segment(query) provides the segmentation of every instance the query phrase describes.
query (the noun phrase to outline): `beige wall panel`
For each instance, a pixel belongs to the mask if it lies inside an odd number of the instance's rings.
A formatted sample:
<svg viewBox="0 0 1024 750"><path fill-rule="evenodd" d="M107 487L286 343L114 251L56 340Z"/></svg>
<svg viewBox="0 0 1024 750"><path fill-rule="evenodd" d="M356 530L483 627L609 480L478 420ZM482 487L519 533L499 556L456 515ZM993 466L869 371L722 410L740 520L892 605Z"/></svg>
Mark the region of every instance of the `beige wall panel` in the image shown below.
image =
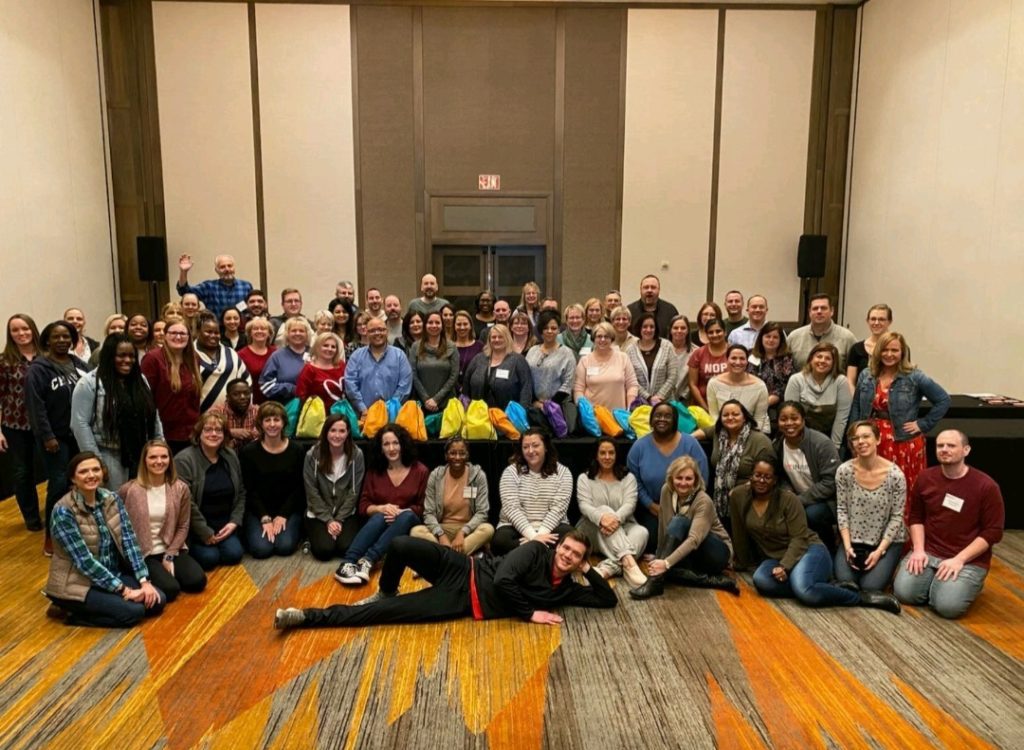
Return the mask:
<svg viewBox="0 0 1024 750"><path fill-rule="evenodd" d="M585 302L588 297L617 285L618 281L615 271L619 180L619 100L623 10L573 10L565 12L565 113L563 175L563 233L561 303L563 308L570 302Z"/></svg>
<svg viewBox="0 0 1024 750"><path fill-rule="evenodd" d="M100 90L92 3L88 0L42 0L32 3L0 0L0 89L3 93L3 114L0 118L0 229L0 256L5 262L0 277L0 295L5 311L3 321L15 311L32 315L40 327L60 316L67 305L81 306L91 324L87 330L95 337L104 317L116 308Z"/></svg>
<svg viewBox="0 0 1024 750"><path fill-rule="evenodd" d="M896 328L909 338L917 364L950 390L1022 393L1019 369L1024 340L1013 305L996 302L1015 298L1024 283L1024 266L1018 257L1023 236L1024 139L1019 125L1024 108L1024 2L1016 0L959 1L947 3L872 1L864 10L847 259L845 311L858 335L865 333L863 319L867 306L881 300L895 307ZM976 359L964 355L964 340L996 341L977 328L981 318L987 331L998 331L1003 353L980 368Z"/></svg>
<svg viewBox="0 0 1024 750"><path fill-rule="evenodd" d="M808 11L742 11L727 11L726 18L714 296L720 303L729 289L740 289L746 298L755 292L768 296L771 319L797 320L799 311L799 281L796 271L796 246L804 225L808 137L814 53L815 13Z"/></svg>
<svg viewBox="0 0 1024 750"><path fill-rule="evenodd" d="M662 295L691 318L705 298L707 280L717 47L717 10L630 10L628 17L623 203L620 287L627 302L639 297L639 279L646 273L657 273L662 281Z"/></svg>
<svg viewBox="0 0 1024 750"><path fill-rule="evenodd" d="M405 304L418 289L416 263L416 220L414 152L412 9L408 7L359 6L354 8L357 38L359 193L358 198L362 217L362 261L365 286L378 286L385 293L397 293Z"/></svg>
<svg viewBox="0 0 1024 750"><path fill-rule="evenodd" d="M213 277L214 256L223 253L235 255L239 277L258 284L259 277L253 125L247 7L243 3L167 2L153 2L154 35L168 254L171 281L177 280L177 259L180 253L191 253L195 266L189 277L193 282Z"/></svg>
<svg viewBox="0 0 1024 750"><path fill-rule="evenodd" d="M553 183L552 159L554 144L555 10L549 9L443 7L426 6L423 10L423 71L425 176L427 192L476 191L479 173L501 174L501 192L518 191L549 192Z"/></svg>
<svg viewBox="0 0 1024 750"><path fill-rule="evenodd" d="M351 43L348 6L276 5L258 4L256 14L268 293L275 298L284 287L301 288L310 315L332 298L338 279L356 280L356 252L352 110Z"/></svg>

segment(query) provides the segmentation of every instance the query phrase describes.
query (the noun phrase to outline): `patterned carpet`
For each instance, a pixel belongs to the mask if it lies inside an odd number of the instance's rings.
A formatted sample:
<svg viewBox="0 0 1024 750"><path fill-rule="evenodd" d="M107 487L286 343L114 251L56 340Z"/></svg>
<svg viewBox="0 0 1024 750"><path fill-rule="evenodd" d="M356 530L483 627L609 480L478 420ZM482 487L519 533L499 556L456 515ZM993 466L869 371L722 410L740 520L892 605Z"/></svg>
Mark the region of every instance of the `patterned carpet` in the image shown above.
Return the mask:
<svg viewBox="0 0 1024 750"><path fill-rule="evenodd" d="M926 611L905 609L901 616L860 609L809 610L793 603L761 600L746 583L741 596L673 588L661 599L633 603L618 582L621 605L612 611L569 610L561 628L500 621L278 633L270 627L276 606L316 606L362 598L369 590L342 589L330 576L333 566L299 555L286 560L252 561L214 573L206 593L181 598L159 617L130 632L72 628L44 618L46 562L39 552L41 536L23 531L14 501L0 503L0 553L6 598L0 620L0 748L381 748L385 747L490 748L811 748L1024 747L1024 532L1010 532L1002 543L983 595L965 619L949 623ZM403 590L424 585L407 577Z"/></svg>

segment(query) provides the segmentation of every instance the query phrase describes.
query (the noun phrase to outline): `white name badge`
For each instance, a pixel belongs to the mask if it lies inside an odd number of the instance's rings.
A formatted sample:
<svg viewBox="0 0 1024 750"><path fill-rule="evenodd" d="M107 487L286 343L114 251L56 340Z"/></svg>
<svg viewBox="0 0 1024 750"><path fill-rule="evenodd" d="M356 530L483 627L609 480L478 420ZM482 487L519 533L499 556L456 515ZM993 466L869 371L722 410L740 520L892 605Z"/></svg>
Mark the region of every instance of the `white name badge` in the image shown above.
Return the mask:
<svg viewBox="0 0 1024 750"><path fill-rule="evenodd" d="M592 347L582 347L580 350L580 354L581 356L592 353Z"/></svg>
<svg viewBox="0 0 1024 750"><path fill-rule="evenodd" d="M942 506L950 509L957 513L961 512L963 505L965 501L963 499L951 494L947 493L943 499Z"/></svg>
<svg viewBox="0 0 1024 750"><path fill-rule="evenodd" d="M477 495L477 487L465 487L463 493L464 499L475 499Z"/></svg>
<svg viewBox="0 0 1024 750"><path fill-rule="evenodd" d="M500 368L495 370L495 377L499 379L508 379L511 372L507 369Z"/></svg>
<svg viewBox="0 0 1024 750"><path fill-rule="evenodd" d="M248 309L246 302L243 300L235 304L234 308L235 307L239 312L244 313Z"/></svg>
<svg viewBox="0 0 1024 750"><path fill-rule="evenodd" d="M600 375L600 367L586 367L586 373L588 377L592 377Z"/></svg>

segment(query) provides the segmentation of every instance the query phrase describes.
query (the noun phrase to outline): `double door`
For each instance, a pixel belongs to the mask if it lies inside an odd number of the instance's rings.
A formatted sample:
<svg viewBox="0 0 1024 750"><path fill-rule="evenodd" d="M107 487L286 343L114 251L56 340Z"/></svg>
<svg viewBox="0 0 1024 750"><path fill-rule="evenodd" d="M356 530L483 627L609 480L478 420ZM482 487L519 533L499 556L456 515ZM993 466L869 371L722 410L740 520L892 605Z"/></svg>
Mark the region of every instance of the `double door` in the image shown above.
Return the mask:
<svg viewBox="0 0 1024 750"><path fill-rule="evenodd" d="M507 300L514 309L519 303L523 285L531 281L536 282L542 290L546 290L546 254L544 245L435 245L433 249L433 270L438 279L441 296L449 300L456 308L473 312L477 295L483 290L491 290L498 298Z"/></svg>

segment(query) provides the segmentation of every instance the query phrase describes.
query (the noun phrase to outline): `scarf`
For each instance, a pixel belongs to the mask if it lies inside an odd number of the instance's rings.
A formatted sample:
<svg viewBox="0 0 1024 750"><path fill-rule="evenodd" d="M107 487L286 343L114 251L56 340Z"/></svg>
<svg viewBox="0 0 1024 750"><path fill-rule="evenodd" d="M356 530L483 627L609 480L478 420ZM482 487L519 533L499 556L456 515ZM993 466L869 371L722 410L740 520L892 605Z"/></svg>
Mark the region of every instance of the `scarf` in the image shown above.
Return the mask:
<svg viewBox="0 0 1024 750"><path fill-rule="evenodd" d="M561 332L563 344L573 351L575 357L578 360L580 356L580 351L584 344L588 336L586 328L581 328L577 335L567 328Z"/></svg>
<svg viewBox="0 0 1024 750"><path fill-rule="evenodd" d="M720 518L729 516L729 494L735 486L741 458L751 431L750 423L743 425L736 441L730 446L728 431L723 428L716 436L719 450L719 459L715 471L714 494L713 498L716 510Z"/></svg>

